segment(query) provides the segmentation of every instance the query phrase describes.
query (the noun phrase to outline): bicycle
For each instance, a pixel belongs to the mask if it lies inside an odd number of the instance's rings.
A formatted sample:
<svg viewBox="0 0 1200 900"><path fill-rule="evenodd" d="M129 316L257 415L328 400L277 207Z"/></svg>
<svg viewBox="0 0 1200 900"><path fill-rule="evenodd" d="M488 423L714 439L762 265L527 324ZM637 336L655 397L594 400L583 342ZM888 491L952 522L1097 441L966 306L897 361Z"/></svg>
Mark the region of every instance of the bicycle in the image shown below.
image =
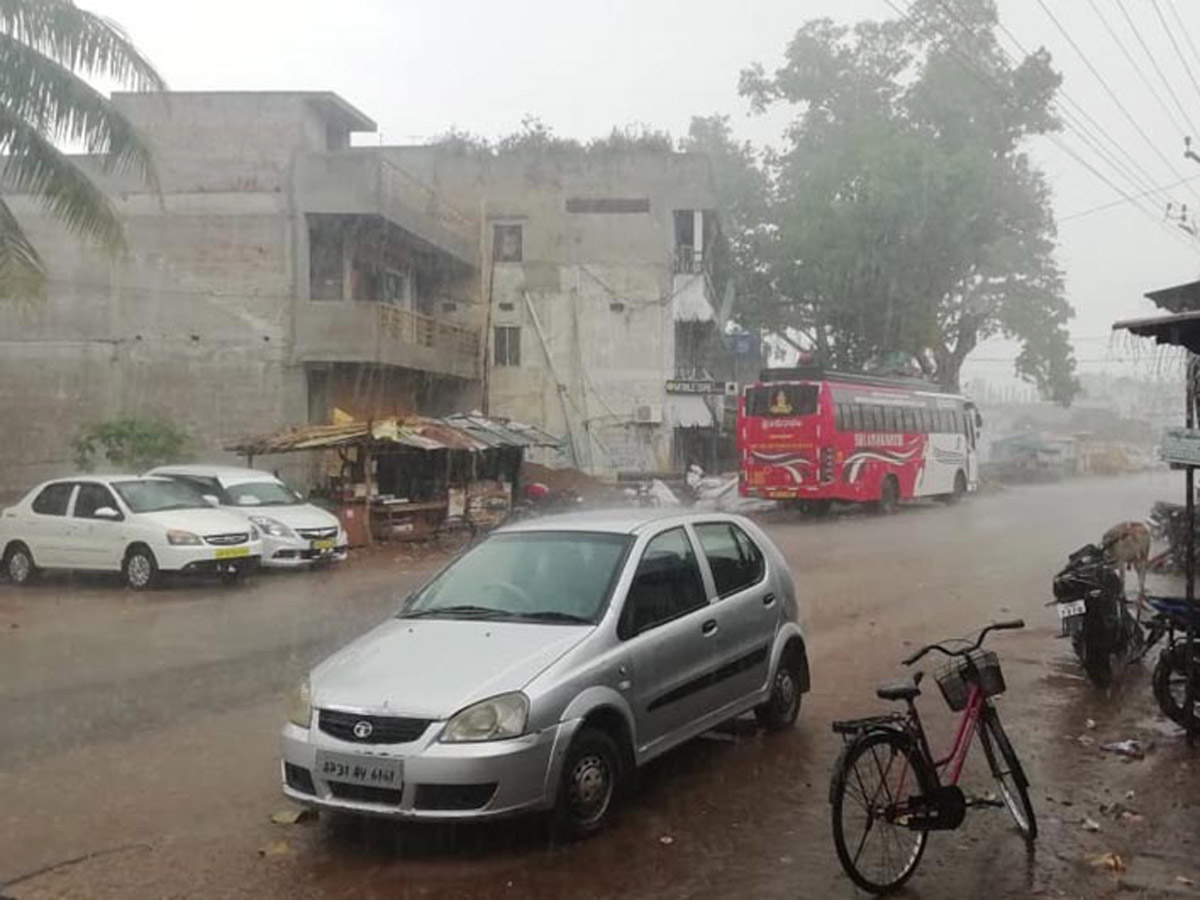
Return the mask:
<svg viewBox="0 0 1200 900"><path fill-rule="evenodd" d="M1024 628L1023 619L987 625L972 644L966 639L953 639L966 645L956 651L940 644L927 645L902 662L909 667L935 649L950 659L935 674L949 708L962 714L950 753L939 761L933 757L915 703L924 673L920 671L904 681L882 685L875 692L882 700L906 702L907 711L833 723L833 731L841 735L844 745L831 781L830 796L834 841L841 865L856 886L878 895L896 890L913 875L924 852L930 831L954 830L963 823L968 806L1007 806L1022 836L1031 844L1037 837L1036 817L1028 795L1029 782L999 719L992 698L1006 690L996 653L981 648L989 632ZM958 783L972 740L977 733L1004 803L992 799L967 801ZM856 811L863 820L861 834L851 832ZM868 864L877 851L879 869L871 869ZM878 836L868 854L868 842Z"/></svg>

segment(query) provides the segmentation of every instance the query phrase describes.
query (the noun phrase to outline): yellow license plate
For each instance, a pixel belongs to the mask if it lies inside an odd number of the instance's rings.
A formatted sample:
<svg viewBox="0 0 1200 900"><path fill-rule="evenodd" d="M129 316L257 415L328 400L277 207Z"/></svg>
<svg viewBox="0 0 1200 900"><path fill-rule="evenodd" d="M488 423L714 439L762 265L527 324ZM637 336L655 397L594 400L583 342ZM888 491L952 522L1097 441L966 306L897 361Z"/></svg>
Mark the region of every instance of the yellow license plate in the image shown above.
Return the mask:
<svg viewBox="0 0 1200 900"><path fill-rule="evenodd" d="M315 551L327 551L335 549L336 543L334 539L326 539L324 540L316 540L312 541L312 549Z"/></svg>
<svg viewBox="0 0 1200 900"><path fill-rule="evenodd" d="M215 550L215 557L217 560L244 557L249 555L249 547L230 547Z"/></svg>

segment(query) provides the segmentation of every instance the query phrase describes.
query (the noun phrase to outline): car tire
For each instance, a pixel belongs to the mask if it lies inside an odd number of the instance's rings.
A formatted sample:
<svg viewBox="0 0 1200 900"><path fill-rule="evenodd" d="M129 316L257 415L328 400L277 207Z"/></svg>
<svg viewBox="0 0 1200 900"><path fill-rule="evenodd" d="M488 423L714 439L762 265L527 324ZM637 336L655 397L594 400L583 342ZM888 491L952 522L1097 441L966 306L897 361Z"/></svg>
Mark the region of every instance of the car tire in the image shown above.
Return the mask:
<svg viewBox="0 0 1200 900"><path fill-rule="evenodd" d="M17 541L9 547L4 556L4 570L10 582L21 587L30 584L38 576L38 570L32 555L27 546Z"/></svg>
<svg viewBox="0 0 1200 900"><path fill-rule="evenodd" d="M624 756L618 743L607 731L584 725L573 739L564 760L553 814L552 829L556 839L571 841L586 837L600 830L608 820L625 778Z"/></svg>
<svg viewBox="0 0 1200 900"><path fill-rule="evenodd" d="M772 680L771 692L766 702L758 706L754 710L757 721L765 730L774 732L786 730L794 726L800 711L802 699L799 654L787 653L781 660Z"/></svg>
<svg viewBox="0 0 1200 900"><path fill-rule="evenodd" d="M159 574L157 563L152 551L144 545L134 545L127 551L122 570L123 575L127 586L136 591L142 591L151 589L156 586Z"/></svg>

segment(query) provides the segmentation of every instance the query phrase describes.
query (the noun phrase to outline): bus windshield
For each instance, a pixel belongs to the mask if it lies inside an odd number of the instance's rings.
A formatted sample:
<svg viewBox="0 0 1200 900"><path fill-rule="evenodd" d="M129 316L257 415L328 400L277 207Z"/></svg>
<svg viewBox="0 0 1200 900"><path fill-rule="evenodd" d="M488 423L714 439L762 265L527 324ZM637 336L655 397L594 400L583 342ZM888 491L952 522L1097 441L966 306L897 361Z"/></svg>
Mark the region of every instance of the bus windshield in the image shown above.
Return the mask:
<svg viewBox="0 0 1200 900"><path fill-rule="evenodd" d="M813 384L779 384L750 388L746 393L745 415L752 417L769 417L773 418L807 416L817 413L819 387Z"/></svg>

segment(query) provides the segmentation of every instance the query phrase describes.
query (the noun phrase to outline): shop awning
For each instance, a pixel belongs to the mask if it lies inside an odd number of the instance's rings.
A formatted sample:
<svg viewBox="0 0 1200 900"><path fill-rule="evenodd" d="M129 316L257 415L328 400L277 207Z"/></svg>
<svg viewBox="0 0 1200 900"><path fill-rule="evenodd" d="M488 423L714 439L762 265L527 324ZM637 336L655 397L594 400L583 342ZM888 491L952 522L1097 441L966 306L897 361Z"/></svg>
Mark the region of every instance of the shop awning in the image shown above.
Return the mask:
<svg viewBox="0 0 1200 900"><path fill-rule="evenodd" d="M422 417L394 417L364 422L358 421L334 425L309 425L286 428L272 434L248 438L227 446L226 450L247 456L255 456L334 448L367 443L384 446L392 444L428 451L445 449L476 452L504 447L559 446L560 440L544 431L509 420L491 418L478 415L457 415L441 419Z"/></svg>
<svg viewBox="0 0 1200 900"><path fill-rule="evenodd" d="M1113 324L1113 330L1124 330L1141 337L1153 338L1157 343L1184 347L1194 353L1200 353L1200 311L1190 311L1161 316L1120 321Z"/></svg>

